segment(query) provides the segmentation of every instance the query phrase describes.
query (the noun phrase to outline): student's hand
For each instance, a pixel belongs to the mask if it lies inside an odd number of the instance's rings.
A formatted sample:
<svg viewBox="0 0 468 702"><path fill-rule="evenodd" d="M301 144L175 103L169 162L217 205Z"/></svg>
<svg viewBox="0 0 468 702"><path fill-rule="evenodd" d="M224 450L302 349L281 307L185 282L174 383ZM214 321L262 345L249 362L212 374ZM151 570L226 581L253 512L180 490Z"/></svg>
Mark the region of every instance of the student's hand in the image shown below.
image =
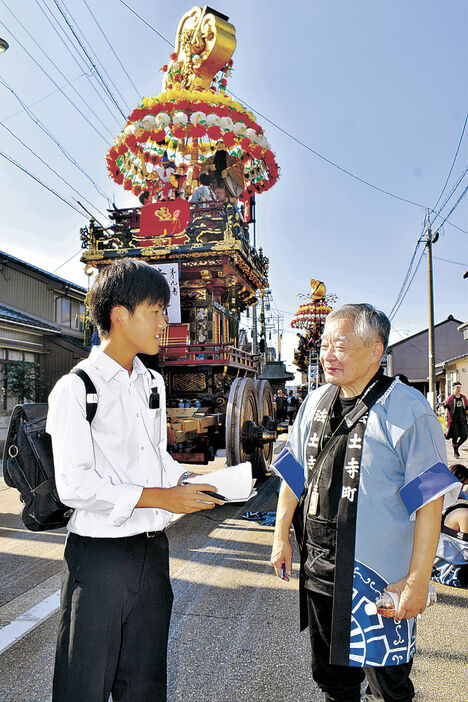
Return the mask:
<svg viewBox="0 0 468 702"><path fill-rule="evenodd" d="M399 594L400 598L399 607L394 618L398 620L409 619L423 613L426 608L428 593L428 581L423 578L417 578L414 576L405 576L398 581L387 586L385 590Z"/></svg>
<svg viewBox="0 0 468 702"><path fill-rule="evenodd" d="M216 504L220 505L225 504L223 501L203 493L202 490L208 490L216 493L216 488L210 484L187 484L183 486L177 486L170 488L144 488L140 498L136 506L138 508L161 508L177 514L191 513L205 509L212 509Z"/></svg>
<svg viewBox="0 0 468 702"><path fill-rule="evenodd" d="M165 489L165 495L166 509L176 514L191 513L201 510L208 509L212 509L216 504L221 505L226 504L222 501L206 494L200 491L207 490L217 492L216 487L209 484L188 484Z"/></svg>
<svg viewBox="0 0 468 702"><path fill-rule="evenodd" d="M292 571L292 558L293 550L289 540L281 540L275 539L273 543L272 552L270 561L274 568L277 576L289 582ZM282 566L284 572L284 576L282 573Z"/></svg>

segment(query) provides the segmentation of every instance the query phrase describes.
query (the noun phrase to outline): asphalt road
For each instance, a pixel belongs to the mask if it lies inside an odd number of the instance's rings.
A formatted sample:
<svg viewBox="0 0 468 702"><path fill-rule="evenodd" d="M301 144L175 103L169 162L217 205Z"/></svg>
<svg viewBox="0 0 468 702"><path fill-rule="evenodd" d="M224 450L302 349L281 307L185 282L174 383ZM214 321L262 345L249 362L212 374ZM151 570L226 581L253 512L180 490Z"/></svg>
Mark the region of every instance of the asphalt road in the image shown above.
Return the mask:
<svg viewBox="0 0 468 702"><path fill-rule="evenodd" d="M263 485L258 496L246 505L224 505L209 512L187 515L170 527L168 534L171 546L171 572L175 598L169 649L169 702L313 702L323 699L310 679L308 636L298 632L297 578L288 583L276 579L269 565L272 528L242 519L244 510L274 510L276 502L276 479L272 478ZM0 482L0 632L30 609L57 591L64 534L57 532L33 534L23 529L19 518L20 504L15 494ZM436 585L440 603L425 613L419 624L418 651L413 670L418 702L464 702L467 698L466 660L467 654L466 619L467 591ZM53 614L0 655L0 702L50 702L51 682L57 615Z"/></svg>

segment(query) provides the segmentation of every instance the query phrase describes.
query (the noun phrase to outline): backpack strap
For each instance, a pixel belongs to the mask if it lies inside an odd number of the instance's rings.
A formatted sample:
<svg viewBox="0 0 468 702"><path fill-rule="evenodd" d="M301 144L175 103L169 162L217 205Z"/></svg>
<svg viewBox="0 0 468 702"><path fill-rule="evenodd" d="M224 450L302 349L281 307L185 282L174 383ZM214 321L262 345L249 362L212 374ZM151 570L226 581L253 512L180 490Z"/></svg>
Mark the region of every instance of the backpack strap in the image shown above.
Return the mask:
<svg viewBox="0 0 468 702"><path fill-rule="evenodd" d="M98 395L94 384L88 374L82 369L75 367L69 372L76 374L84 382L86 393L86 418L89 423L91 423L95 416L97 410L98 400Z"/></svg>
<svg viewBox="0 0 468 702"><path fill-rule="evenodd" d="M157 379L155 375L156 371L152 370L154 369L147 368L148 371L150 376L150 387L152 387L152 388L157 386Z"/></svg>

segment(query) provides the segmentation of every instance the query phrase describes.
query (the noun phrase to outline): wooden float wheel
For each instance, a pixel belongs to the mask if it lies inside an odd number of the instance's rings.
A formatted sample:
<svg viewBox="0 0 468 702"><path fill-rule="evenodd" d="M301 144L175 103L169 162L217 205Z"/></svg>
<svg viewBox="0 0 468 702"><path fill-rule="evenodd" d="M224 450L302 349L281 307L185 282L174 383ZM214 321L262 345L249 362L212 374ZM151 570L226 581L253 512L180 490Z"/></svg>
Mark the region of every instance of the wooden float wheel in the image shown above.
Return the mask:
<svg viewBox="0 0 468 702"><path fill-rule="evenodd" d="M258 410L258 417L257 424L263 426L266 430L271 430L274 415L273 402L273 395L270 384L267 380L257 380L254 381L257 398ZM258 479L264 479L266 476L273 458L274 446L274 442L265 442L257 451L253 458L252 464L254 477Z"/></svg>
<svg viewBox="0 0 468 702"><path fill-rule="evenodd" d="M236 378L231 385L226 412L225 434L226 440L226 465L235 465L247 461L252 462L259 449L252 447L244 441L243 429L246 422L252 422L256 425L258 421L258 405L254 382L251 378Z"/></svg>

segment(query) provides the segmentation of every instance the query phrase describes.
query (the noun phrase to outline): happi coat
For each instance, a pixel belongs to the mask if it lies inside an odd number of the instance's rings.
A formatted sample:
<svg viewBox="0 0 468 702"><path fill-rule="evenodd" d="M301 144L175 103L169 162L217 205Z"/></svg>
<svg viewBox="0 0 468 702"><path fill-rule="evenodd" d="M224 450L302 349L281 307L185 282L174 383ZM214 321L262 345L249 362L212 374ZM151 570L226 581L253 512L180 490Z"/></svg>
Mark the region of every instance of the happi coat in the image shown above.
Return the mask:
<svg viewBox="0 0 468 702"><path fill-rule="evenodd" d="M416 511L444 494L446 507L455 501L461 486L446 466L445 444L440 422L421 393L397 380L389 380L383 393L356 425L350 429L343 473L343 484L338 514L331 651L330 662L338 665L369 666L395 665L410 661L415 651L415 619L397 621L366 612L366 605L375 602L387 585L407 575L412 553ZM298 471L302 471L307 488L307 456L310 460L311 429L325 419L324 395L337 397L330 385L324 385L308 395L299 412L289 439L282 452L284 461L295 462ZM301 585L301 625L307 626L304 585ZM306 546L302 545L302 562Z"/></svg>
<svg viewBox="0 0 468 702"><path fill-rule="evenodd" d="M444 405L449 411L447 416L446 439L452 438L452 433L453 429L452 425L453 417L455 406L455 397L452 393L447 399ZM465 395L461 394L458 399L462 400L465 412L468 412L468 399Z"/></svg>

